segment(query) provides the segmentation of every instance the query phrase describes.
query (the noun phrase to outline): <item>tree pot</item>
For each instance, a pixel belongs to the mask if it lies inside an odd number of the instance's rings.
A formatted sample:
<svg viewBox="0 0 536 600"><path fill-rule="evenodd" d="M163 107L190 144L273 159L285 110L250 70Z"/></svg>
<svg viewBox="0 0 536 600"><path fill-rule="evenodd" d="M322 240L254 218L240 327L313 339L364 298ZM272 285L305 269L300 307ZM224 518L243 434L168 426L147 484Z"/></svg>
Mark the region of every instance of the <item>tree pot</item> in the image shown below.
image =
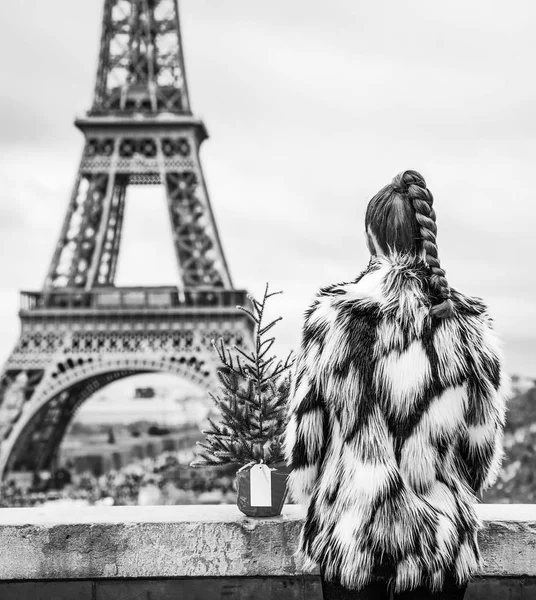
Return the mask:
<svg viewBox="0 0 536 600"><path fill-rule="evenodd" d="M236 472L237 505L240 511L248 516L255 517L267 517L276 516L281 513L287 494L287 483L288 473L285 469L273 468L270 469L271 487L271 504L266 506L256 506L251 504L251 482L250 475L253 464L247 464Z"/></svg>

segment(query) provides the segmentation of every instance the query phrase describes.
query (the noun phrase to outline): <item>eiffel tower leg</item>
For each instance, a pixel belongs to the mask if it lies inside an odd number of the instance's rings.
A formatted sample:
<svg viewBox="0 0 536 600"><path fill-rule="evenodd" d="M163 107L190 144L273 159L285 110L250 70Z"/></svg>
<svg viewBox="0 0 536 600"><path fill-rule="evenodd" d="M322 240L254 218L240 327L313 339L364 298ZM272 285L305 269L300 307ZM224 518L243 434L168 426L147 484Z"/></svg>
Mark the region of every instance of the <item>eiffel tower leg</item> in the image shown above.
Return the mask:
<svg viewBox="0 0 536 600"><path fill-rule="evenodd" d="M232 283L221 245L207 193L198 155L200 142L192 129L179 136L161 139L162 163L162 179L166 189L177 259L181 270L183 287L215 287L232 288Z"/></svg>
<svg viewBox="0 0 536 600"><path fill-rule="evenodd" d="M69 287L88 289L92 284L95 277L98 263L95 259L100 256L103 248L105 232L107 230L114 180L110 173L81 173L78 177L73 195L57 246L45 285L46 289Z"/></svg>
<svg viewBox="0 0 536 600"><path fill-rule="evenodd" d="M111 170L107 174L107 184L106 193L103 203L103 214L96 234L95 247L86 282L86 289L90 289L95 286L112 285L117 262L125 199L125 186L117 182L115 171Z"/></svg>
<svg viewBox="0 0 536 600"><path fill-rule="evenodd" d="M122 181L120 177L117 177L111 208L103 251L103 255L100 260L98 280L98 284L112 284L115 280L122 228L124 211L126 191L126 184ZM108 270L102 265L109 265Z"/></svg>
<svg viewBox="0 0 536 600"><path fill-rule="evenodd" d="M7 470L29 470L36 471L48 469L55 464L59 448L71 421L77 411L87 399L103 387L113 382L132 374L128 369L109 373L83 380L55 395L51 400L35 410L22 430L14 445L7 464Z"/></svg>

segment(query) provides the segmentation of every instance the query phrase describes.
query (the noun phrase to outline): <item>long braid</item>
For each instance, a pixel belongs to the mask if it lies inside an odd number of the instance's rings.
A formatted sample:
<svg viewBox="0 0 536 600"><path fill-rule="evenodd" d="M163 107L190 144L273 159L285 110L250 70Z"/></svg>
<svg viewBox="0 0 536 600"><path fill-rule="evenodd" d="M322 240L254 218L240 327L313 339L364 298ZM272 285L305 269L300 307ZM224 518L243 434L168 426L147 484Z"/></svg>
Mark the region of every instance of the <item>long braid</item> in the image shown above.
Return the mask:
<svg viewBox="0 0 536 600"><path fill-rule="evenodd" d="M440 264L436 239L437 233L436 216L433 207L433 195L427 187L424 179L421 174L413 170L408 170L397 175L390 186L399 193L407 195L415 212L415 217L419 227L425 259L431 270L430 284L437 297L441 299L440 303L434 305L430 310L433 315L443 318L451 316L454 311L450 288L446 276L445 271Z"/></svg>

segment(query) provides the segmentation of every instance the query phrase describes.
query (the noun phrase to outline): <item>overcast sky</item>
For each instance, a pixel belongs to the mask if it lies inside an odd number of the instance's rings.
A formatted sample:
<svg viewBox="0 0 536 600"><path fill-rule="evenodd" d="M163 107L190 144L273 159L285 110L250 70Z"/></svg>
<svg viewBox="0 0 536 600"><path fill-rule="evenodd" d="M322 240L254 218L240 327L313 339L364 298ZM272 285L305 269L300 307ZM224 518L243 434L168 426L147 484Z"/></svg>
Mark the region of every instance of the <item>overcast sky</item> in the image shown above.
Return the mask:
<svg viewBox="0 0 536 600"><path fill-rule="evenodd" d="M509 371L536 376L536 283L534 227L536 212L536 80L534 76L536 4L530 1L454 0L448 3L436 1L280 0L181 0L182 31L193 111L204 119L211 136L202 149L202 163L235 286L261 294L265 280L285 293L273 302L273 312L282 314L277 347L282 352L298 345L302 314L318 286L354 278L368 262L363 233L364 210L369 199L398 172L409 167L421 171L435 197L440 257L453 287L487 299L504 340ZM82 136L71 123L91 105L101 24L102 0L20 0L2 3L0 49L0 360L6 359L18 335L18 290L41 288L67 206L83 144ZM170 283L175 275L163 194L143 191L129 197L118 283Z"/></svg>

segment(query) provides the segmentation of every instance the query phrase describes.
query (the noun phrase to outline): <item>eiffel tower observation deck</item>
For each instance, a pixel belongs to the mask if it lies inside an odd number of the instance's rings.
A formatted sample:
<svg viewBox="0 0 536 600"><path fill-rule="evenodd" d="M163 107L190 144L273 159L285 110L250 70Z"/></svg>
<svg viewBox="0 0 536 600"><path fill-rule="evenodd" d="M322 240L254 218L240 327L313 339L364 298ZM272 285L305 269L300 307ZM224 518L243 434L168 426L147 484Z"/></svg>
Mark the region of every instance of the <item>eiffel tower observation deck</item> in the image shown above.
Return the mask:
<svg viewBox="0 0 536 600"><path fill-rule="evenodd" d="M214 388L219 363L210 341L221 336L228 345L249 346L253 324L237 306L248 303L246 292L234 288L211 207L198 152L207 135L204 123L191 114L176 0L105 0L98 68L93 104L85 117L75 121L85 138L83 153L63 225L42 290L21 292L21 336L6 364L0 379L0 471L46 469L54 465L59 447L71 419L82 403L104 385L136 373L162 372L178 374L209 390ZM160 185L165 189L178 271L177 286L125 288L114 286L127 188L133 185Z"/></svg>

